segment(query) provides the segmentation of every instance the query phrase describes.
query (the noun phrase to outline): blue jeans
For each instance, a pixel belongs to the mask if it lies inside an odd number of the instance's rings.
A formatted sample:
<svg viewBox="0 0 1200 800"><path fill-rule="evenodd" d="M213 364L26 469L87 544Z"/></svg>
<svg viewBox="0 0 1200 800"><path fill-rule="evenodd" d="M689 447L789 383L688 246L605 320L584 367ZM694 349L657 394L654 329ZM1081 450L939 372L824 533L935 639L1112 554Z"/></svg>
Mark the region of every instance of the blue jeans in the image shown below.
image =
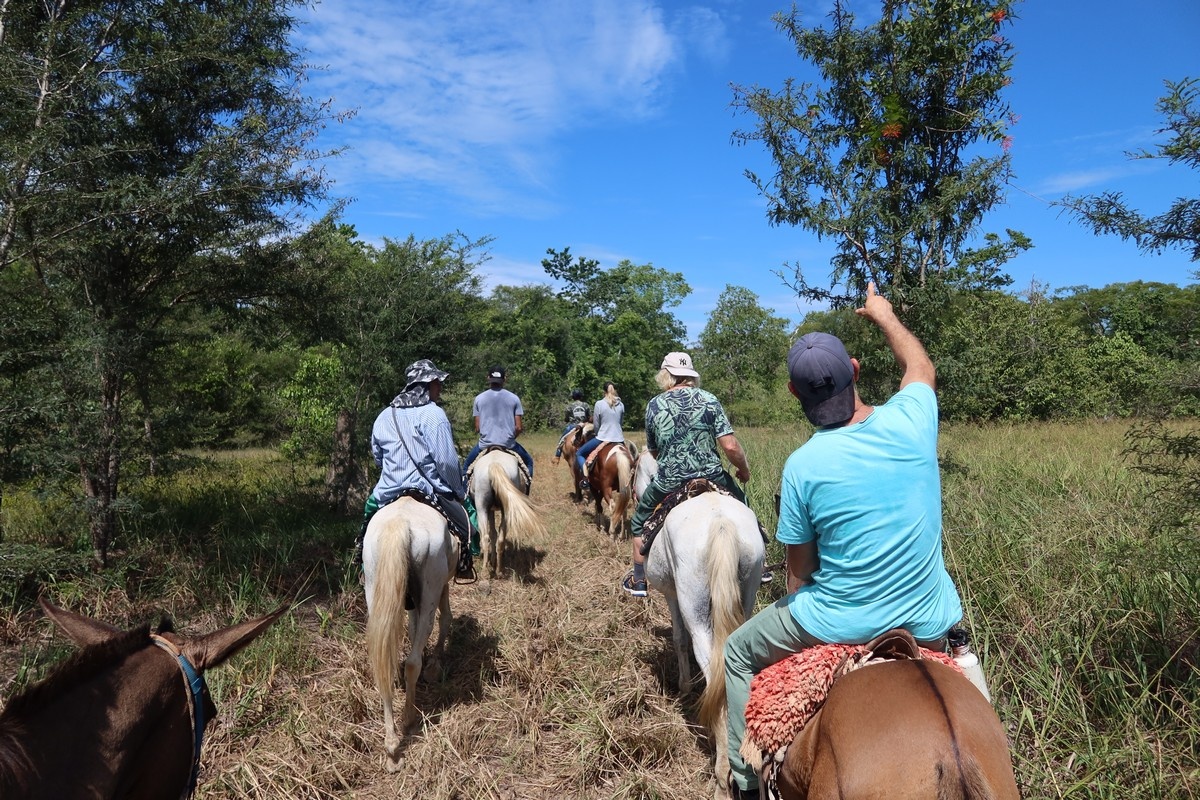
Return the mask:
<svg viewBox="0 0 1200 800"><path fill-rule="evenodd" d="M521 457L527 468L531 481L534 473L534 467L533 458L524 448L519 442L513 445L512 449ZM469 452L463 463L462 469L464 483L470 466L478 456L482 449L481 445L477 443Z"/></svg>
<svg viewBox="0 0 1200 800"><path fill-rule="evenodd" d="M592 438L577 450L576 454L577 462L580 474L583 475L586 457L604 442L596 438Z"/></svg>

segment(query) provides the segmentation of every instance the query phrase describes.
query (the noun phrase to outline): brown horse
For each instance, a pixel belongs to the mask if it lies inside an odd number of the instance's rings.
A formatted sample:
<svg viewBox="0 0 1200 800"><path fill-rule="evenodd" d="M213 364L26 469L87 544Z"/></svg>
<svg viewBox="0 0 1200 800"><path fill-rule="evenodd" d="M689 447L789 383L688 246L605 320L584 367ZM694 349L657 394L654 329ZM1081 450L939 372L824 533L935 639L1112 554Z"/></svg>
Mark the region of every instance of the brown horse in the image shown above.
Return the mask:
<svg viewBox="0 0 1200 800"><path fill-rule="evenodd" d="M194 787L205 725L216 713L203 678L204 670L217 666L251 642L288 608L284 606L268 615L189 640L172 633L169 621L162 622L156 635L144 627L125 632L107 624L41 602L46 613L81 649L42 681L9 700L0 718L0 797L30 800L166 799L189 797Z"/></svg>
<svg viewBox="0 0 1200 800"><path fill-rule="evenodd" d="M594 425L589 422L577 425L574 431L563 438L562 454L573 476L574 498L577 503L583 499L583 490L581 484L584 476L582 471L578 467L576 455L578 451L594 434Z"/></svg>
<svg viewBox="0 0 1200 800"><path fill-rule="evenodd" d="M604 442L593 451L590 466L590 490L595 503L596 520L603 526L603 519L606 508L609 519L607 530L611 538L619 540L626 527L626 517L632 489L633 464L636 459L636 447L632 443Z"/></svg>
<svg viewBox="0 0 1200 800"><path fill-rule="evenodd" d="M808 722L789 747L779 773L779 788L783 800L884 797L900 800L926 798L945 800L1014 800L1019 797L1003 725L984 696L969 680L948 666L932 660L896 660L856 670L835 681L821 710Z"/></svg>

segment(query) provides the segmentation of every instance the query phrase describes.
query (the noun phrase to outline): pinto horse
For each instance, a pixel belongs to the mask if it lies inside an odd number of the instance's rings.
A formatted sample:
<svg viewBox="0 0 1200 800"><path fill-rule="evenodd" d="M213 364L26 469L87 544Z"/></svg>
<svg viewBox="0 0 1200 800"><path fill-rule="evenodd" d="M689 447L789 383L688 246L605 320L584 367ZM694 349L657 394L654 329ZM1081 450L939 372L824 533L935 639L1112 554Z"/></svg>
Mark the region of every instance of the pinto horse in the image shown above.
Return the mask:
<svg viewBox="0 0 1200 800"><path fill-rule="evenodd" d="M429 665L437 665L444 650L450 620L449 585L459 559L460 543L439 511L411 497L403 497L381 508L370 520L363 543L363 561L368 617L366 633L368 656L383 703L384 716L386 767L390 773L400 770L403 739L396 731L393 707L394 688L397 683L401 648L407 628L410 628L410 651L403 664L405 698L400 734L405 734L419 721L415 701L416 685L422 671L424 650L438 613L438 637Z"/></svg>
<svg viewBox="0 0 1200 800"><path fill-rule="evenodd" d="M689 648L707 681L699 707L699 719L708 732L715 751L714 773L720 790L726 789L729 770L727 747L725 674L723 652L726 638L752 613L765 559L765 548L754 511L734 498L718 492L708 492L691 498L672 508L647 557L645 567L648 584L665 595L672 618L672 636L679 667L679 692L689 691L692 682ZM635 484L639 497L657 472L657 462L647 451L638 457Z"/></svg>
<svg viewBox="0 0 1200 800"><path fill-rule="evenodd" d="M519 457L514 452L503 449L490 449L481 454L473 464L470 491L477 514L483 561L482 572L488 579L502 575L504 550L509 535L519 537L532 534L545 535L546 530L525 493L528 483L518 464Z"/></svg>
<svg viewBox="0 0 1200 800"><path fill-rule="evenodd" d="M852 671L834 683L823 706L792 741L779 772L779 789L783 799L890 797L900 800L943 797L949 800L1015 800L1019 797L1004 728L988 700L965 676L934 660L896 660Z"/></svg>
<svg viewBox="0 0 1200 800"><path fill-rule="evenodd" d="M584 476L577 463L576 452L594 435L594 427L593 423L588 422L577 425L573 432L566 435L563 440L562 451L563 455L573 476L574 498L577 502L582 500L583 492L581 484Z"/></svg>
<svg viewBox="0 0 1200 800"><path fill-rule="evenodd" d="M205 726L217 713L204 680L204 671L219 665L247 645L287 610L287 605L261 617L194 638L177 636L166 619L153 635L148 626L126 631L42 601L44 612L81 649L55 669L48 677L9 700L0 718L0 797L39 800L107 799L136 800L187 798L194 789Z"/></svg>
<svg viewBox="0 0 1200 800"><path fill-rule="evenodd" d="M631 443L607 442L599 445L592 454L590 476L591 493L595 501L595 511L597 520L602 523L605 508L609 516L608 533L615 540L620 538L626 527L627 513L632 491L633 464L637 456L636 446Z"/></svg>

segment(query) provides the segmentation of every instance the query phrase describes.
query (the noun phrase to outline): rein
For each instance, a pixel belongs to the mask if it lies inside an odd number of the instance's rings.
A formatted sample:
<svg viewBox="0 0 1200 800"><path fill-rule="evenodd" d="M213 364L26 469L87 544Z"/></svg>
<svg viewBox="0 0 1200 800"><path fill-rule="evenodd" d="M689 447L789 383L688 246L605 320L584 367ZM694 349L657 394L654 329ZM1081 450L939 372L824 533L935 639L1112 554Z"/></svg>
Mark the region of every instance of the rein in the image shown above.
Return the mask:
<svg viewBox="0 0 1200 800"><path fill-rule="evenodd" d="M152 641L175 659L181 671L184 681L190 714L193 721L193 758L189 779L181 798L189 798L194 794L197 784L203 736L206 723L203 699L205 683L203 678L177 646L168 640L156 634L151 634Z"/></svg>

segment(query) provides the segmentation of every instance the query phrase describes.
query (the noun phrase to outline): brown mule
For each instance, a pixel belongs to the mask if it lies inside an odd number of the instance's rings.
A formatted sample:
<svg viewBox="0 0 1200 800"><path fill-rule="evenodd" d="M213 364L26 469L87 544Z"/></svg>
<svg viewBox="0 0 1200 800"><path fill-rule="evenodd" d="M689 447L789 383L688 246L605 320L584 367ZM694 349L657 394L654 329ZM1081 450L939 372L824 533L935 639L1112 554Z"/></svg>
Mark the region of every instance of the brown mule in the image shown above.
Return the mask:
<svg viewBox="0 0 1200 800"><path fill-rule="evenodd" d="M120 799L125 800L169 800L191 796L205 723L217 713L203 680L204 671L218 665L247 645L288 609L286 605L267 615L193 639L183 639L164 624L158 634L151 634L148 627L125 631L41 601L47 616L82 648L42 681L9 700L0 717L0 797L28 800Z"/></svg>
<svg viewBox="0 0 1200 800"><path fill-rule="evenodd" d="M791 743L779 773L779 789L783 800L812 800L886 797L898 800L933 798L944 800L1014 800L1019 797L1004 729L996 713L978 689L962 675L940 662L899 660L882 663L851 672L835 682L823 706Z"/></svg>

